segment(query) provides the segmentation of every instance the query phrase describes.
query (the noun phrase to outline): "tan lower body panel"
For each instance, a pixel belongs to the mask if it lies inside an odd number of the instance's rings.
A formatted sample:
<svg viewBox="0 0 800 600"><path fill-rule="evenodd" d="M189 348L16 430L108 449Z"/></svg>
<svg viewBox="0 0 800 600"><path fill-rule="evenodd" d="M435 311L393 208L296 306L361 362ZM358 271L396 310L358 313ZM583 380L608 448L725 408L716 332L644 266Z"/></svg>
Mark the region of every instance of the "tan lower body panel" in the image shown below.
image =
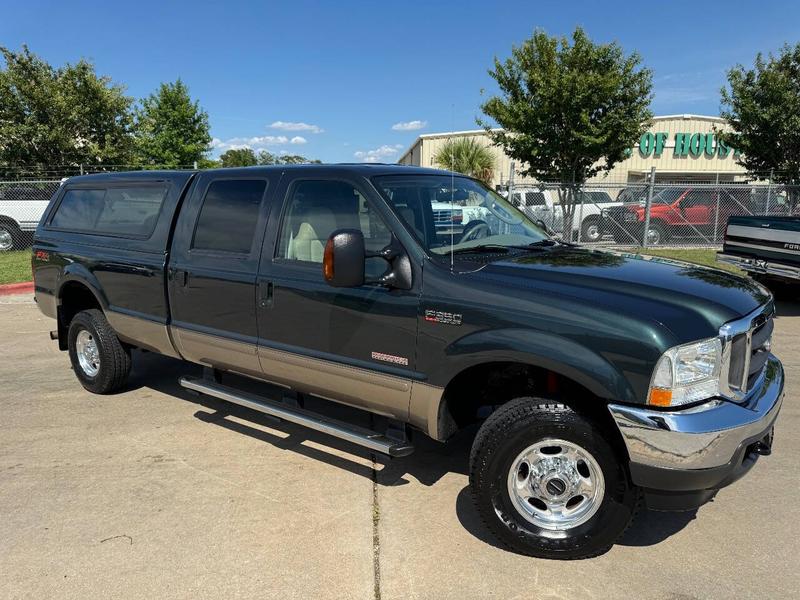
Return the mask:
<svg viewBox="0 0 800 600"><path fill-rule="evenodd" d="M312 394L407 422L411 393L411 380L333 362L268 348L261 347L258 351L261 359L262 370L265 378L291 387L299 391Z"/></svg>
<svg viewBox="0 0 800 600"><path fill-rule="evenodd" d="M204 365L258 377L262 376L261 367L255 345L226 338L177 327L171 325L171 330L180 354L187 360Z"/></svg>
<svg viewBox="0 0 800 600"><path fill-rule="evenodd" d="M176 358L180 358L172 345L167 326L150 320L121 313L108 309L106 316L111 326L115 331L120 339L135 346Z"/></svg>
<svg viewBox="0 0 800 600"><path fill-rule="evenodd" d="M439 440L438 431L439 407L443 395L444 389L440 387L427 384L415 380L412 384L412 388L408 422L412 425L427 433L428 437Z"/></svg>
<svg viewBox="0 0 800 600"><path fill-rule="evenodd" d="M172 326L172 333L179 351L188 360L221 369L233 371L293 389L410 423L435 439L437 435L439 405L443 392L442 388L411 380L321 359L250 344Z"/></svg>

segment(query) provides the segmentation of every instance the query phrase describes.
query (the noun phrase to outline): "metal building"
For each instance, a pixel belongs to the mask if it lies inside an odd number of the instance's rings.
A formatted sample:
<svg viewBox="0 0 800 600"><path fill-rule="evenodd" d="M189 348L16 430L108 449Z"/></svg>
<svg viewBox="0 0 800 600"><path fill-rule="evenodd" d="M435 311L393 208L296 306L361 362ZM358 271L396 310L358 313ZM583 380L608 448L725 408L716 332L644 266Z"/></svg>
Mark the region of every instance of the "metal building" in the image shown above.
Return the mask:
<svg viewBox="0 0 800 600"><path fill-rule="evenodd" d="M722 183L745 180L745 171L736 161L739 152L720 143L714 132L726 128L726 122L720 117L685 114L653 117L647 132L638 140L632 140L630 157L616 165L610 173L597 177L592 181L599 183L604 181L633 183L645 181L652 167L656 167L658 181L664 183L675 182ZM484 130L421 134L399 160L400 164L431 167L440 167L435 160L435 156L447 140L459 137L471 137L492 150L496 157L493 185L501 185L508 179L511 160L500 147L494 146ZM519 164L516 171L521 171Z"/></svg>

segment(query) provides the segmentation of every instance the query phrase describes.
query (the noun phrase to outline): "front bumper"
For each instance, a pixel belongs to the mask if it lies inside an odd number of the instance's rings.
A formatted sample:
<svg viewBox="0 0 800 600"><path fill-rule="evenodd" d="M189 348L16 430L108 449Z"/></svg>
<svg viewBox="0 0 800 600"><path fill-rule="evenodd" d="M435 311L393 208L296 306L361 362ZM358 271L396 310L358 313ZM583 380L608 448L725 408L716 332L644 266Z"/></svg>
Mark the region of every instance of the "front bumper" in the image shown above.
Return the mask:
<svg viewBox="0 0 800 600"><path fill-rule="evenodd" d="M650 508L684 510L697 507L714 495L716 491L741 477L751 468L758 456L769 452L773 426L781 406L784 393L784 372L779 360L770 354L761 378L741 405L717 398L694 408L671 411L659 411L646 408L610 404L609 409L621 433L630 458L630 471L633 482L645 490Z"/></svg>
<svg viewBox="0 0 800 600"><path fill-rule="evenodd" d="M755 257L750 258L736 255L732 255L722 252L718 252L716 256L718 261L733 265L740 269L750 273L756 273L791 279L800 279L800 268L790 265L775 262Z"/></svg>

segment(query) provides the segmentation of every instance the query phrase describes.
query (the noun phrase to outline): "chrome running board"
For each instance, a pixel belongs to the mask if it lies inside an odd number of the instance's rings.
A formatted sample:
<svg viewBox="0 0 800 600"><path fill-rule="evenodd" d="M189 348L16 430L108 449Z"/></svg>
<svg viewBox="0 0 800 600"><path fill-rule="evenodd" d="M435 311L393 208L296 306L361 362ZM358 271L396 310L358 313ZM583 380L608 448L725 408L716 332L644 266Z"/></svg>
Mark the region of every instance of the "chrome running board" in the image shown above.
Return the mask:
<svg viewBox="0 0 800 600"><path fill-rule="evenodd" d="M336 437L393 457L402 457L411 454L415 448L405 440L393 439L377 432L323 416L301 408L273 401L262 397L237 390L206 379L184 376L179 379L180 385L186 389L205 394L235 404Z"/></svg>

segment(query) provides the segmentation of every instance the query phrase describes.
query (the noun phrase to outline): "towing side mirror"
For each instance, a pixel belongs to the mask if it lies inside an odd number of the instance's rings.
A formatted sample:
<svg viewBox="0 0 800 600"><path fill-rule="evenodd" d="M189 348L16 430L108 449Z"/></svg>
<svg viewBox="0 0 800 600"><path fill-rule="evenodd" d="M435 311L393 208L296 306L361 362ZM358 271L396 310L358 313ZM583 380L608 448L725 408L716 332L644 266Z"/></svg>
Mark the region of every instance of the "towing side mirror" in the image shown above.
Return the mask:
<svg viewBox="0 0 800 600"><path fill-rule="evenodd" d="M412 272L410 259L394 236L390 245L378 252L367 252L362 231L353 229L342 229L332 233L325 246L323 261L323 274L327 283L333 287L358 287L367 284L379 284L390 288L408 290L412 288ZM380 258L388 262L388 268L380 278L372 279L365 278L366 258Z"/></svg>
<svg viewBox="0 0 800 600"><path fill-rule="evenodd" d="M361 231L353 229L337 230L329 237L324 250L323 265L323 274L327 283L334 287L359 287L365 283L365 259L366 255L364 237Z"/></svg>

